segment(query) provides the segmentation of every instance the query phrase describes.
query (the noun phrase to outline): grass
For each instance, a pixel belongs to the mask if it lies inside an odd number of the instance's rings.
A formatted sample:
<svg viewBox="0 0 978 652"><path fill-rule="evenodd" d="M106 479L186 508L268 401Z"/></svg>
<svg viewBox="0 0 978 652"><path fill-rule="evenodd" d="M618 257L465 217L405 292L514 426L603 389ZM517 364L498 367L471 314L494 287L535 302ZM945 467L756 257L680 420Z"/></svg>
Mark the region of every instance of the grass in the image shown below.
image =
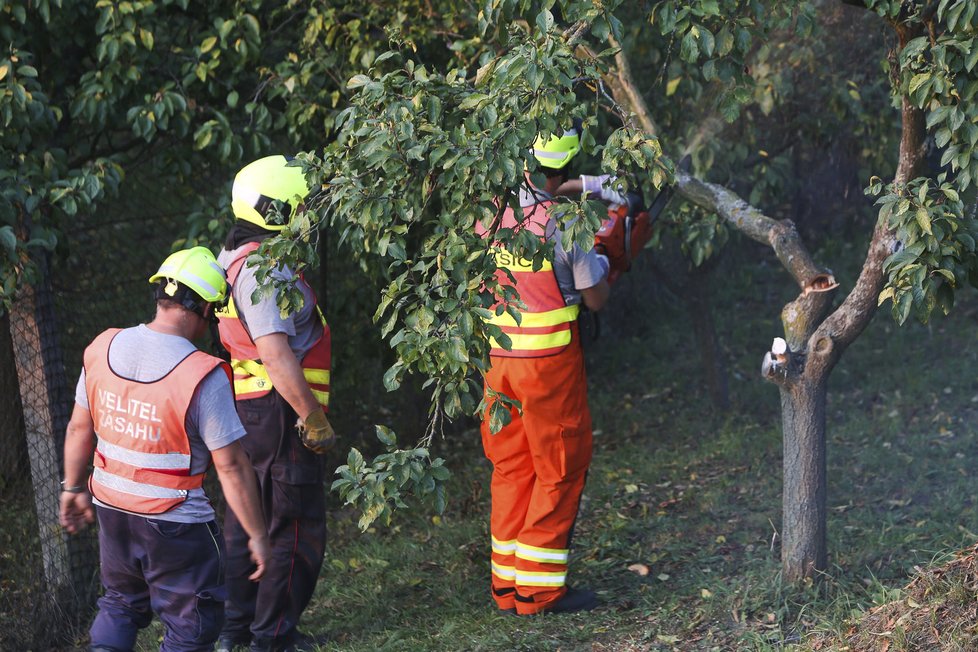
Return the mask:
<svg viewBox="0 0 978 652"><path fill-rule="evenodd" d="M777 316L788 291L776 269L762 269L730 274L725 290L738 300L720 298L718 315L730 368L733 409L725 416L712 415L682 309L676 300L661 297L648 312L614 315L605 323L606 338L589 347L589 383L597 449L573 547L571 581L597 589L605 605L593 614L523 620L493 614L488 597L487 468L474 430L442 446L455 471L450 509L439 522L420 512L403 514L396 529L357 535L351 516L340 513L317 596L305 619L305 627L334 634L326 650L779 650L807 645L816 633L825 638L845 631L851 616L898 597L916 566L927 566L978 540L970 467L978 445L974 426L978 405L973 324L976 308L971 298L947 319L897 328L883 312L844 357L831 379L829 406L829 569L820 582L807 586L784 586L779 577L781 445L777 390L758 378L759 359L778 329Z"/></svg>
<svg viewBox="0 0 978 652"><path fill-rule="evenodd" d="M761 356L780 329L777 315L792 292L782 271L770 264L726 265L716 299L719 333L729 365L732 409L721 416L712 412L686 316L678 300L641 285L641 271L624 280L618 294L650 298L643 310L611 308L600 340L587 348L590 399L595 428L595 455L573 545L570 582L597 590L604 606L589 614L522 619L495 613L488 594L488 464L483 458L477 430L472 426L436 445L453 470L449 508L438 518L418 507L398 514L394 526L358 533L355 515L344 510L332 497L327 558L317 592L302 622L305 630L332 634L325 651L641 651L846 649L838 643L867 611L917 594L910 581L978 541L978 521L971 470L978 451L978 383L974 326L978 301L966 295L950 317L898 328L883 311L844 356L831 378L828 408L828 517L829 569L818 583L790 587L780 580L781 444L778 390L758 377ZM925 620L895 617L889 650L913 650ZM975 604L966 581L929 583L947 605ZM947 650L971 640L974 630L964 625L944 633ZM155 650L158 627L141 638L141 650ZM854 271L840 273L844 287L851 287Z"/></svg>

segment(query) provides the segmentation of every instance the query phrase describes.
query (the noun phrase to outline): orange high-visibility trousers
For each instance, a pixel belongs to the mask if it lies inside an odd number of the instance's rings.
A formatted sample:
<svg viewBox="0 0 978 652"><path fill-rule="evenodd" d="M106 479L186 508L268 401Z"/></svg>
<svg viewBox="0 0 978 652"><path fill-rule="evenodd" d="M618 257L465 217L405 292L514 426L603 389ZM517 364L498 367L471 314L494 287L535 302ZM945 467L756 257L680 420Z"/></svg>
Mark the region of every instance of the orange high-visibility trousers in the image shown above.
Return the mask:
<svg viewBox="0 0 978 652"><path fill-rule="evenodd" d="M492 593L499 609L516 608L521 615L541 612L565 594L569 542L592 454L592 429L586 394L586 383L583 356L575 323L572 342L564 351L552 356L536 358L514 358L494 357L485 382L490 388L522 402L523 415L511 410L512 421L497 434L490 434L487 414L482 423L482 438L485 454L494 466L491 482L491 569Z"/></svg>

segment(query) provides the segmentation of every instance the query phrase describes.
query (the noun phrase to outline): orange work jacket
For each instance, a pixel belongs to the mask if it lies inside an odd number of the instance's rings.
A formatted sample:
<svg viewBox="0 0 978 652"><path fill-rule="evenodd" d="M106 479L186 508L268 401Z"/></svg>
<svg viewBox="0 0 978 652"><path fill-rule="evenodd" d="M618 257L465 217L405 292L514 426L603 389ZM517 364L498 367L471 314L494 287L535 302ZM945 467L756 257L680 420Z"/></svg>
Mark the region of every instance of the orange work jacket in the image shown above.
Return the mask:
<svg viewBox="0 0 978 652"><path fill-rule="evenodd" d="M273 384L260 360L257 348L238 312L230 292L227 306L218 311L220 340L230 354L234 388L236 400L247 400L267 395L273 388ZM330 328L317 304L315 310L322 323L323 333L300 362L306 380L313 394L324 410L328 411L330 383L331 349L331 339ZM248 256L260 247L259 243L250 243L242 247L227 269L227 282L232 289Z"/></svg>
<svg viewBox="0 0 978 652"><path fill-rule="evenodd" d="M108 362L109 345L120 329L109 329L97 337L84 351L84 364L88 399L98 441L94 457L94 470L89 483L91 494L100 501L113 507L138 514L157 514L170 510L185 501L189 491L202 487L204 473L191 474L191 447L185 427L186 414L197 386L215 367L221 366L230 377L230 370L224 362L201 351L193 351L165 376L155 382L142 382L118 376Z"/></svg>
<svg viewBox="0 0 978 652"><path fill-rule="evenodd" d="M512 286L507 270L512 274L520 299L527 307L520 310L521 319L519 325L508 311L496 316L495 311L498 301L493 306L493 316L486 321L500 327L510 338L512 345L511 350L506 350L492 337L490 341L490 356L527 358L551 356L561 352L570 344L572 337L571 325L579 315L579 305L567 305L557 282L551 260L545 260L540 269L534 270L532 261L520 258L498 245L493 248L497 267L496 277L501 286ZM500 228L520 229L527 228L544 240L549 219L546 208L553 202L545 201L523 208L522 220L518 222L511 207L506 208L501 220ZM476 229L484 239L490 236L479 223Z"/></svg>

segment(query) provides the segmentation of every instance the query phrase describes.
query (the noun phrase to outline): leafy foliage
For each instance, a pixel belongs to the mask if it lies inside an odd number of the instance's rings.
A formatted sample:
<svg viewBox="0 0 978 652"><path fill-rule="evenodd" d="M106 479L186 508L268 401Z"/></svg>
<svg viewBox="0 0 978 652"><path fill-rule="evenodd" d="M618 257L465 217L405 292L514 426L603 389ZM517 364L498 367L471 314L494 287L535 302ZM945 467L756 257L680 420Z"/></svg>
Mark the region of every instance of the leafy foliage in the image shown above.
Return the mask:
<svg viewBox="0 0 978 652"><path fill-rule="evenodd" d="M813 141L842 129L873 143L860 158L869 172L889 177L894 112L886 107L906 96L923 109L943 166L901 187L871 183L882 207L880 215L905 245L886 265L896 319L950 307L953 289L971 274L974 250L972 153L977 137L974 0L909 3L869 0L865 5L884 19L918 31L897 59L887 62L895 85L887 98L882 76L846 68L844 51L814 28L814 3L749 0L661 0L650 4L561 0L412 0L396 3L223 0L197 7L186 0L63 3L58 0L13 0L0 6L0 34L9 46L0 56L0 277L5 305L21 284L37 280L31 256L64 245L73 214L96 211L101 200L127 190L127 174L153 178L162 192L151 200L176 202L190 213L186 242L212 242L227 227L227 192L213 192L241 161L275 151L307 150L297 159L320 192L304 215L258 251L259 276L275 283L274 269L302 270L316 263L316 231L329 225L351 267L379 296L373 318L397 355L383 382L396 390L411 372L424 377L434 420L488 412L493 429L504 423L513 406L504 396L482 396L480 376L487 368L487 337L507 338L485 321L497 290L506 299L500 309L516 314L520 297L496 284L494 260L477 224L512 252L541 263L550 251L534 237L497 228L500 207L512 205L525 173L539 173L526 151L535 138L559 131L576 116L587 125L583 158L648 196L672 178L671 152L692 149L699 174L745 189L745 196L779 210L799 187L798 140ZM660 133L642 134L601 83L620 46L634 64ZM676 234L694 265L706 260L726 242L727 229L717 217L686 208L660 225ZM565 201L554 210L568 244L589 245L601 215L594 203ZM394 486L378 493L367 487L351 499L381 516L379 503L398 505ZM278 289L285 311L299 300L287 280ZM394 462L379 459L348 467L371 473ZM828 107L785 114L781 107Z"/></svg>
<svg viewBox="0 0 978 652"><path fill-rule="evenodd" d="M337 468L338 479L333 482L331 489L337 492L346 503L356 505L360 510L359 528L365 531L377 518L389 526L395 509L408 506L402 499L403 494L410 494L423 500L429 500L437 513L443 512L446 506L445 483L451 476L442 459L431 460L426 449L418 447L406 450L397 448L396 435L387 427L377 426L376 435L388 451L378 456L371 462L366 462L362 454L355 448L348 453L347 464Z"/></svg>
<svg viewBox="0 0 978 652"><path fill-rule="evenodd" d="M399 356L384 380L390 389L398 387L406 371L415 370L432 379L433 401L451 418L474 413L480 388L469 372L486 370L487 336L503 336L497 327L484 323L496 288L495 265L487 242L476 233L477 222L490 231L496 240L526 258L542 262L548 250L533 234L498 228L499 198L515 207L515 192L522 182L527 149L539 133L549 135L582 111L574 91L577 78L597 76L593 63L578 60L548 10L541 10L532 20L513 24L501 45L501 54L486 52L475 72L453 67L443 74L415 61L406 49L378 57L377 64L390 63L391 69L353 77L349 85L358 92L336 121L341 128L336 143L326 150L321 160L310 158L316 177L329 191L321 212L339 232L343 243L361 257L385 260L390 279L375 316ZM558 212L567 239L589 247L600 219L584 204L568 204ZM635 138L629 144L641 160L654 159L658 150ZM515 309L517 296L510 289L510 305L498 309ZM501 8L495 18L507 16Z"/></svg>
<svg viewBox="0 0 978 652"><path fill-rule="evenodd" d="M942 0L935 8L915 4L911 12L904 6L900 15L896 3L868 3L887 16L906 16L906 20L919 26L920 35L908 42L899 54L900 70L895 91L918 108L926 110L926 126L940 155L940 170L926 170L931 176L914 178L904 187L890 186L878 203L882 206L879 217L893 229L904 246L887 260L885 270L889 279L879 301L893 300L893 316L901 323L913 312L923 322L938 307L946 313L953 304L953 290L976 273L975 240L978 229L973 207L978 170L973 157L978 137L978 111L973 101L978 91L978 49L974 46L978 31L978 2ZM881 189L877 181L871 188L875 195Z"/></svg>
<svg viewBox="0 0 978 652"><path fill-rule="evenodd" d="M876 202L881 205L880 217L895 232L900 244L899 248L885 263L884 271L888 274L889 282L879 297L879 304L892 299L892 317L902 324L913 311L925 323L935 308L939 308L947 315L954 303L954 288L967 281L974 260L978 223L965 215L965 207L956 189L941 176L936 187L926 178L916 179L898 192L889 192ZM874 188L878 189L881 185L878 181Z"/></svg>

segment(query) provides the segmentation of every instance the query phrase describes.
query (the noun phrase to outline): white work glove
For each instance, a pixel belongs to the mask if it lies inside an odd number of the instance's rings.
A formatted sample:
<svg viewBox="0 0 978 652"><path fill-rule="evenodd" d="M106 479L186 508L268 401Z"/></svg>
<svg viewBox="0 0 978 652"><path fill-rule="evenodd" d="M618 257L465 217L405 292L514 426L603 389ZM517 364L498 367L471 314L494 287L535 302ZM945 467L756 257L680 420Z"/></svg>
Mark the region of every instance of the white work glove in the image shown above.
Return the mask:
<svg viewBox="0 0 978 652"><path fill-rule="evenodd" d="M615 179L610 175L606 174L597 176L585 175L581 175L582 192L585 198L595 194L603 201L611 203L623 204L627 204L627 199L624 194L613 188L606 187L606 183L610 182L614 183ZM618 184L616 188L620 189L622 185Z"/></svg>

